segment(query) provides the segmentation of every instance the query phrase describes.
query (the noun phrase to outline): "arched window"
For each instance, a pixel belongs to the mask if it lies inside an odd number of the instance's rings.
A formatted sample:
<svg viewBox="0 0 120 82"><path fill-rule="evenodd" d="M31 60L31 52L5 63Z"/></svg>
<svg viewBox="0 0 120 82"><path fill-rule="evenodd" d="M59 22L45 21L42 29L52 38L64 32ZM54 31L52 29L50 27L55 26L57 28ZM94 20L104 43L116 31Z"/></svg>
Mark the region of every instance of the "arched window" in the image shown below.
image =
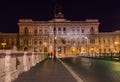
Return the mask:
<svg viewBox="0 0 120 82"><path fill-rule="evenodd" d="M25 46L24 51L28 51L28 48L26 47Z"/></svg>
<svg viewBox="0 0 120 82"><path fill-rule="evenodd" d="M94 34L94 29L95 28L91 27L90 32L92 34Z"/></svg>
<svg viewBox="0 0 120 82"><path fill-rule="evenodd" d="M38 48L36 47L34 47L34 52L38 52Z"/></svg>
<svg viewBox="0 0 120 82"><path fill-rule="evenodd" d="M40 41L40 46L42 43L42 41Z"/></svg>
<svg viewBox="0 0 120 82"><path fill-rule="evenodd" d="M24 29L24 34L27 35L28 35L28 28L26 26Z"/></svg>

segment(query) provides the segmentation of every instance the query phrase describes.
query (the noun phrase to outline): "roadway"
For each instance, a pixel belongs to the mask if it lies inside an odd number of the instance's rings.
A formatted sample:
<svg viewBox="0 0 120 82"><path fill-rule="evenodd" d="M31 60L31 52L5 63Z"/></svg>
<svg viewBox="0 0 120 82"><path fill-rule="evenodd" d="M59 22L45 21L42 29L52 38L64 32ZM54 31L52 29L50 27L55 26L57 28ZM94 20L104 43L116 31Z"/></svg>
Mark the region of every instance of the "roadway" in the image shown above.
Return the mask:
<svg viewBox="0 0 120 82"><path fill-rule="evenodd" d="M118 61L112 61L108 60L96 59L89 58L77 57L73 57L71 58L62 58L62 61L71 67L84 82L120 82L120 62Z"/></svg>

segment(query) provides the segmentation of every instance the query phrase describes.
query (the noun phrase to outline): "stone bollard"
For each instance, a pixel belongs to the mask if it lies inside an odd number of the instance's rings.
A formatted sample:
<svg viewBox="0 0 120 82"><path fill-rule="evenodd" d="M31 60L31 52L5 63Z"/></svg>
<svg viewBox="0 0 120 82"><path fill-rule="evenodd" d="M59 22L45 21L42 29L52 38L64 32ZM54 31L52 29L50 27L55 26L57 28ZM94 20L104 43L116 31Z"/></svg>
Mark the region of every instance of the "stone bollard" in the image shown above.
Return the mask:
<svg viewBox="0 0 120 82"><path fill-rule="evenodd" d="M36 58L37 63L39 63L39 56L37 52L36 56L37 60Z"/></svg>
<svg viewBox="0 0 120 82"><path fill-rule="evenodd" d="M11 82L11 72L10 65L11 61L10 63L11 55L11 50L8 50L4 52L6 53L5 60L5 74L6 72L5 82Z"/></svg>
<svg viewBox="0 0 120 82"><path fill-rule="evenodd" d="M32 52L32 66L35 66L35 52Z"/></svg>
<svg viewBox="0 0 120 82"><path fill-rule="evenodd" d="M27 52L24 52L23 61L24 71L28 71L28 67L27 60Z"/></svg>
<svg viewBox="0 0 120 82"><path fill-rule="evenodd" d="M42 60L42 58L40 53L39 52L39 57L40 63Z"/></svg>

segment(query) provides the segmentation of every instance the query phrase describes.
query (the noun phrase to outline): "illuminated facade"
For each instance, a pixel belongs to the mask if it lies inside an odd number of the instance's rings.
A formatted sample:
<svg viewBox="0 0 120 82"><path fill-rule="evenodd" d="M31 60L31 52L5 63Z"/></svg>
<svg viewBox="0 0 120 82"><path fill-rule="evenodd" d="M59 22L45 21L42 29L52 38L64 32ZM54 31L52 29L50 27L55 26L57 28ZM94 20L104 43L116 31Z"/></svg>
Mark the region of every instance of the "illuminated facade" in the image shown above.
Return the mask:
<svg viewBox="0 0 120 82"><path fill-rule="evenodd" d="M56 49L56 55L64 56L80 54L87 53L87 54L98 53L109 53L114 52L116 53L120 51L120 33L119 31L113 32L107 32L101 33L98 31L99 27L99 23L98 19L88 19L84 21L72 21L64 19L64 15L60 12L58 12L53 20L45 21L34 21L31 19L20 19L18 23L19 29L19 33L17 34L2 34L1 32L0 37L2 41L0 41L2 43L2 42L6 42L7 44L5 48L9 49L12 48L14 47L12 46L17 46L18 50L22 51L26 50L32 52L34 51L43 52L53 53L54 55L54 49ZM1 46L2 49L2 44ZM54 45L55 43L55 47Z"/></svg>

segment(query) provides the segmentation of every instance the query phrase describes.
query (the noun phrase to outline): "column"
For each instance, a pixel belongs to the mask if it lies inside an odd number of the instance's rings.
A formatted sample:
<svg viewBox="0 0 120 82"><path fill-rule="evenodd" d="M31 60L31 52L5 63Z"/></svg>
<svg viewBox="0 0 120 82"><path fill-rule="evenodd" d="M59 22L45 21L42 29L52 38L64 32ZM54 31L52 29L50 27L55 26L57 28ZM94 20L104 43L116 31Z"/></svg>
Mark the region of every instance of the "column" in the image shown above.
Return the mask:
<svg viewBox="0 0 120 82"><path fill-rule="evenodd" d="M35 66L35 54L34 53L36 52L32 52L32 66Z"/></svg>
<svg viewBox="0 0 120 82"><path fill-rule="evenodd" d="M36 58L36 62L39 63L39 58L38 53L37 51Z"/></svg>
<svg viewBox="0 0 120 82"><path fill-rule="evenodd" d="M6 53L5 60L5 71L6 73L5 82L11 82L11 74L10 65L11 61L10 63L11 55L11 50L8 50L4 52ZM11 63L11 65L12 65L12 64Z"/></svg>
<svg viewBox="0 0 120 82"><path fill-rule="evenodd" d="M27 52L24 52L23 60L24 70L24 71L28 71L27 58Z"/></svg>

